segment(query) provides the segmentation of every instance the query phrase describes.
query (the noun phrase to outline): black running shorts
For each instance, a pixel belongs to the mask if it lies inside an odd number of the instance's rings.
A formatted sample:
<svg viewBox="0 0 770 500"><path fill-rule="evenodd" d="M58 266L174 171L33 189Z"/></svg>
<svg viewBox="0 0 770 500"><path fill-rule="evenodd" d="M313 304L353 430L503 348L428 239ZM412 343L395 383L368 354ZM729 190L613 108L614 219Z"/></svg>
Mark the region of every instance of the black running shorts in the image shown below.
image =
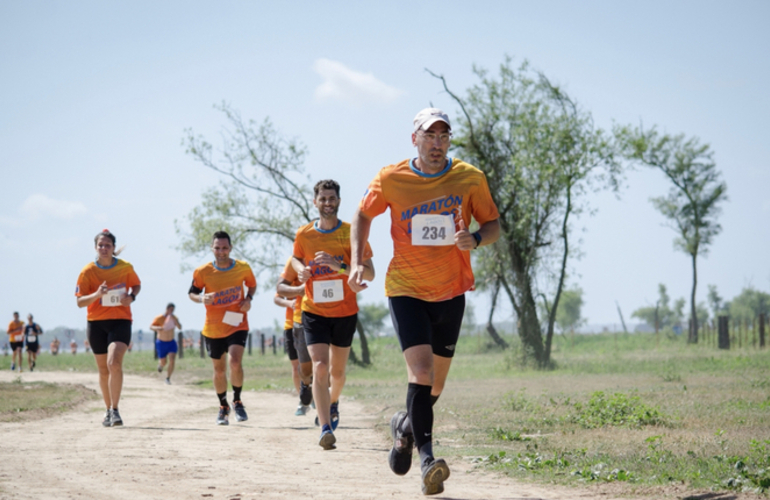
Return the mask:
<svg viewBox="0 0 770 500"><path fill-rule="evenodd" d="M293 329L284 329L284 350L288 355L289 359L293 361L298 359L297 351L294 345Z"/></svg>
<svg viewBox="0 0 770 500"><path fill-rule="evenodd" d="M351 346L353 337L355 333L357 320L357 314L345 317L330 318L302 311L303 326L305 333L306 342L308 346L321 343L328 344L343 348Z"/></svg>
<svg viewBox="0 0 770 500"><path fill-rule="evenodd" d="M204 337L206 345L207 352L210 358L215 359L221 359L224 354L229 351L229 347L233 345L238 345L245 348L248 337L248 331L243 330L241 331L236 331L227 337L221 338L214 338Z"/></svg>
<svg viewBox="0 0 770 500"><path fill-rule="evenodd" d="M428 302L415 298L402 296L389 298L389 305L392 321L400 342L402 351L417 345L431 345L434 354L442 357L453 358L462 323L465 305L464 294L448 300L439 302Z"/></svg>
<svg viewBox="0 0 770 500"><path fill-rule="evenodd" d="M103 354L107 354L109 345L114 342L119 342L124 343L127 347L131 342L131 331L132 321L125 319L112 319L108 320L87 321L87 337L94 354L98 355Z"/></svg>

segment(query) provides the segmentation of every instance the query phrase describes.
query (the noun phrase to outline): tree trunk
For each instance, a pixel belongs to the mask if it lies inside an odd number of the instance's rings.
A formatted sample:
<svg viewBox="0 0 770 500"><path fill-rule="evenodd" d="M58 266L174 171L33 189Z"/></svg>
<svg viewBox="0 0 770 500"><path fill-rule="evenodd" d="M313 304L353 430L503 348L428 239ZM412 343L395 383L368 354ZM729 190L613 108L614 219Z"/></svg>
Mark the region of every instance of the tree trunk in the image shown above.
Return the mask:
<svg viewBox="0 0 770 500"><path fill-rule="evenodd" d="M690 329L688 339L688 343L698 344L698 321L696 307L696 298L697 276L697 267L696 263L697 257L697 251L691 255L692 259L693 283L691 294L691 316Z"/></svg>
<svg viewBox="0 0 770 500"><path fill-rule="evenodd" d="M514 273L514 286L518 295L520 328L519 335L527 355L533 357L540 368L546 367L548 361L545 356L542 334L538 318L535 297L532 291L532 283L521 250L514 241L512 255L512 265ZM510 297L512 303L515 303L514 297Z"/></svg>
<svg viewBox="0 0 770 500"><path fill-rule="evenodd" d="M568 221L571 210L571 190L572 184L571 181L567 184L566 191L566 198L567 202L562 223L562 238L564 247L563 250L559 280L551 311L549 315L543 358L539 364L541 368L549 367L551 364L550 356L556 315L566 276L566 269L569 253L569 244Z"/></svg>
<svg viewBox="0 0 770 500"><path fill-rule="evenodd" d="M493 315L496 308L496 305L500 289L500 281L496 280L495 287L492 296L492 302L487 322L486 329L490 336L496 344L503 349L507 349L509 346L507 342L499 336L492 322Z"/></svg>

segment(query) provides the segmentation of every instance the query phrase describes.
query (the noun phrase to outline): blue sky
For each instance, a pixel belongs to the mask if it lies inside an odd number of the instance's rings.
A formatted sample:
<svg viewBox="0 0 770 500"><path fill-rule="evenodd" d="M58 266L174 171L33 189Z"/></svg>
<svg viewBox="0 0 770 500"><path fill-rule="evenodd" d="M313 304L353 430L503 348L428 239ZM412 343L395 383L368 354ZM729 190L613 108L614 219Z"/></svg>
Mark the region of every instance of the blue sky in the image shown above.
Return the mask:
<svg viewBox="0 0 770 500"><path fill-rule="evenodd" d="M284 136L299 139L309 150L305 168L312 179L333 177L342 184L341 218L349 220L364 189L379 167L413 156L409 128L416 111L433 103L455 116L458 109L424 68L445 75L452 89L461 93L476 81L473 64L495 71L507 53L519 61L525 58L561 85L605 128L620 123L656 125L665 132L692 134L711 145L729 190L721 220L724 230L700 264L699 297L704 300L708 284L715 284L728 299L749 285L769 291L770 143L768 138L770 99L764 85L770 80L770 5L766 2L444 2L437 4L406 2L5 2L0 3L0 162L4 192L0 199L0 300L10 321L12 311L33 312L43 327L84 327L85 311L77 308L73 294L78 271L93 258L93 235L104 228L112 229L143 282L143 292L134 307L135 329L143 328L173 300L185 328L198 328L204 317L202 308L186 299L191 273L181 273L174 224L200 202L202 192L220 179L186 155L180 141L188 127L216 142L225 119L212 105L225 101L258 123L268 116ZM617 323L616 300L628 319L632 310L655 302L658 283L666 283L673 298L689 295L691 277L688 257L673 248L674 233L652 207L648 198L665 194L669 186L658 171L630 171L619 199L610 193L592 196L596 215L578 220L583 256L572 264L572 282L585 290L584 314L591 323ZM383 277L391 252L385 217L376 220L372 240L379 277L362 298L366 302L384 302ZM283 316L266 292L255 303L260 315L251 326L271 325ZM486 315L487 297L471 293L479 320Z"/></svg>

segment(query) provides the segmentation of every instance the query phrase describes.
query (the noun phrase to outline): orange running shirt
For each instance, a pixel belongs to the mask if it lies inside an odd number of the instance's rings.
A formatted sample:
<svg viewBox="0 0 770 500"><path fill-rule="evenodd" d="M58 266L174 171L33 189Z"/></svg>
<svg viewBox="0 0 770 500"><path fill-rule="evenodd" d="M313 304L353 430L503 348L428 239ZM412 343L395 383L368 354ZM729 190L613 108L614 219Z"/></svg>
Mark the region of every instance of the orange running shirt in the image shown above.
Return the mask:
<svg viewBox="0 0 770 500"><path fill-rule="evenodd" d="M141 283L131 264L115 257L113 264L107 267L101 267L95 262L88 263L82 270L78 278L75 295L79 297L86 296L96 292L102 283L106 281L109 291L124 289L122 293L128 293L129 289ZM87 308L87 321L95 321L117 319L123 319L132 320L131 306L106 306L109 302L110 295L108 294L90 304Z"/></svg>
<svg viewBox="0 0 770 500"><path fill-rule="evenodd" d="M255 277L249 265L244 261L233 260L231 267L223 270L218 268L211 262L195 269L193 276L193 286L204 291L202 293L215 293L214 303L206 306L206 317L202 334L209 338L225 338L238 331L249 330L247 314L240 310L240 302L245 297L244 286L249 288L258 286ZM238 325L232 325L224 322L227 311L243 315L242 319Z"/></svg>
<svg viewBox="0 0 770 500"><path fill-rule="evenodd" d="M280 276L283 279L290 283L290 286L297 286L301 285L296 272L291 264L292 258L290 257L287 262L283 271ZM303 296L300 295L295 298L295 302L292 311L293 316L292 319L293 323L302 324L302 317L301 319ZM288 313L287 318L288 320Z"/></svg>
<svg viewBox="0 0 770 500"><path fill-rule="evenodd" d="M22 342L24 339L24 323L20 320L14 320L9 323L7 332L9 336L9 342Z"/></svg>
<svg viewBox="0 0 770 500"><path fill-rule="evenodd" d="M451 245L435 246L412 245L412 222L415 215L421 215L418 220L430 214L450 215L454 220L449 222L457 230L457 223L461 217L469 229L472 216L480 225L499 218L499 214L491 196L484 172L458 159L449 159L446 168L437 174L425 174L415 168L411 159L381 169L369 186L359 206L360 212L372 219L389 208L391 217L391 234L394 245L394 255L389 265L385 282L387 297L407 296L431 302L446 301L473 289L474 281L469 251L461 251L453 243L453 233ZM435 240L436 232L423 222L415 237ZM451 237L446 230L446 238Z"/></svg>
<svg viewBox="0 0 770 500"><path fill-rule="evenodd" d="M356 295L349 287L347 281L348 276L341 274L327 266L317 264L314 259L317 252L324 251L332 256L339 262L350 266L351 257L350 234L350 223L339 221L338 226L331 230L323 230L316 227L316 222L309 223L298 230L294 242L293 255L307 266L311 266L311 277L305 285L305 294L301 310L325 317L344 317L358 313ZM364 261L371 258L373 254L367 241L363 257ZM343 297L339 297L339 290L343 291ZM317 290L319 295L314 294Z"/></svg>

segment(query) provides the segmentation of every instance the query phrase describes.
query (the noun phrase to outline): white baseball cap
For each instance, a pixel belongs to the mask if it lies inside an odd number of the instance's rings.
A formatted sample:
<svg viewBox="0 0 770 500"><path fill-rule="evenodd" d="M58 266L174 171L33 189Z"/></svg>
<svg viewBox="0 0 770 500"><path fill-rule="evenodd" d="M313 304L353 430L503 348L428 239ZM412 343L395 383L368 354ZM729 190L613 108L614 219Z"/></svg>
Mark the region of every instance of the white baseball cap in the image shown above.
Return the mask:
<svg viewBox="0 0 770 500"><path fill-rule="evenodd" d="M440 109L436 108L425 108L416 115L414 119L414 133L421 129L426 130L436 122L441 121L445 122L451 131L451 125L447 114Z"/></svg>

